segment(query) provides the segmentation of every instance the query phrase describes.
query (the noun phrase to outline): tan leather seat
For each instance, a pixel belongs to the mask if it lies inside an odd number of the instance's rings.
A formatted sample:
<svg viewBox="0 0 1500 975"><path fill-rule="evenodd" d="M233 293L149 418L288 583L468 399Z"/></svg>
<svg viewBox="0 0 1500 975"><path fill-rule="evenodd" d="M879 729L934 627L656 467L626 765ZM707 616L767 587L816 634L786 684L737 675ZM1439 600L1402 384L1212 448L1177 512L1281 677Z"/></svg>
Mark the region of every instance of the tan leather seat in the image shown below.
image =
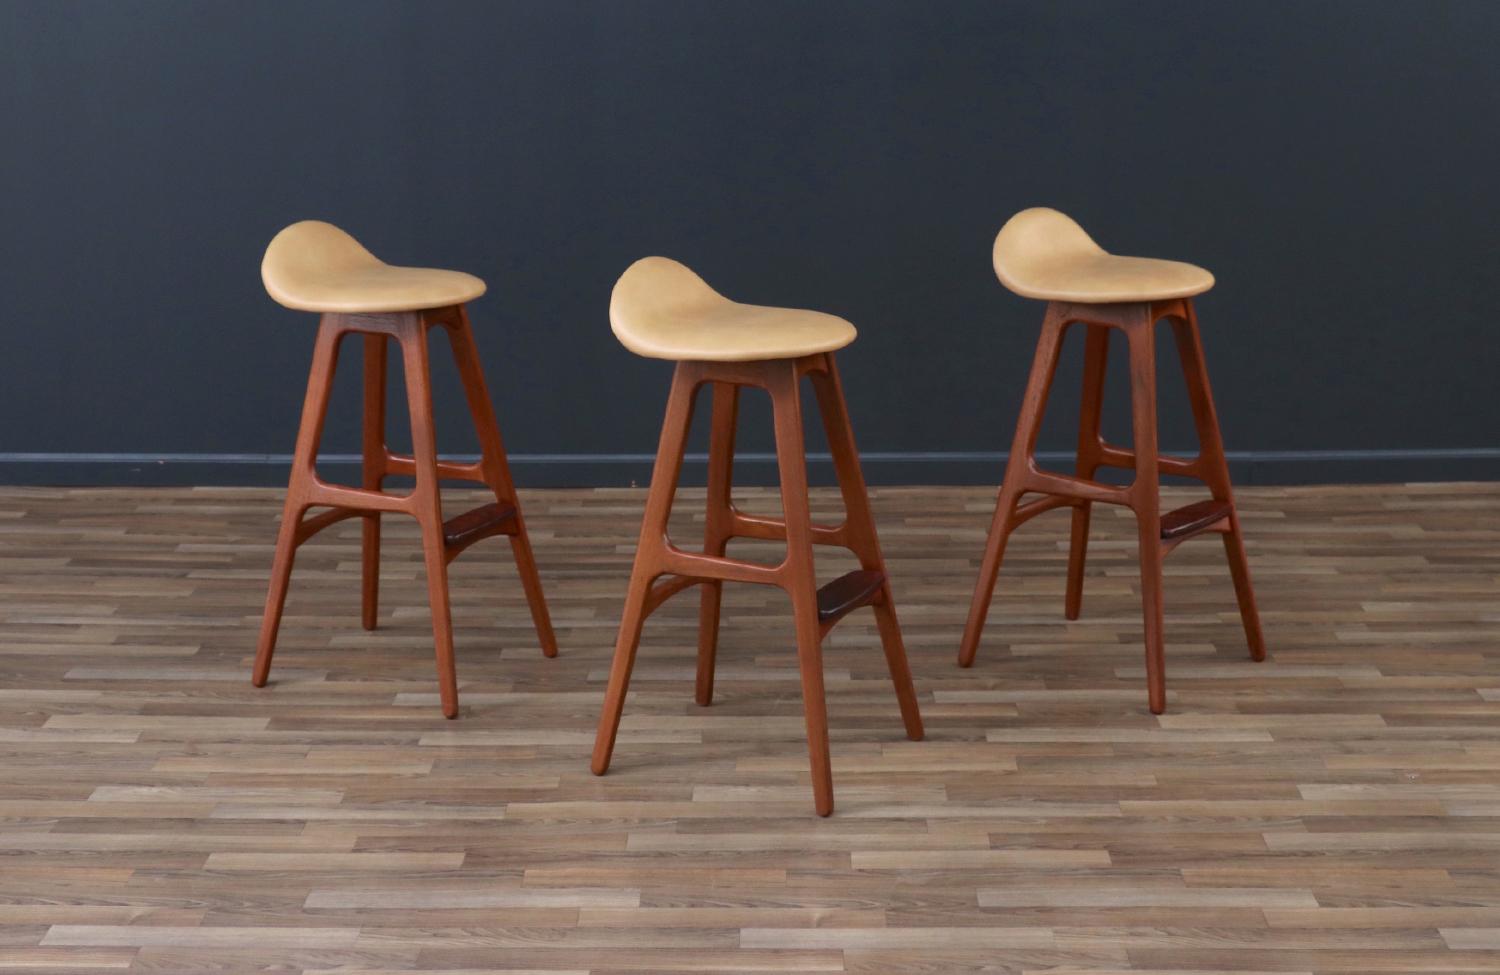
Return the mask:
<svg viewBox="0 0 1500 975"><path fill-rule="evenodd" d="M484 294L487 285L478 277L459 271L391 266L379 260L350 235L329 223L308 220L292 224L276 235L267 247L262 264L262 279L269 294L279 303L293 309L318 312L349 313L393 312L437 308L465 303Z"/></svg>
<svg viewBox="0 0 1500 975"><path fill-rule="evenodd" d="M783 359L834 351L850 344L858 334L852 324L835 316L814 311L741 304L721 296L688 267L664 257L647 257L636 262L624 272L613 289L609 314L613 332L625 347L642 356L669 360L740 361Z"/></svg>
<svg viewBox="0 0 1500 975"><path fill-rule="evenodd" d="M1210 289L1215 281L1210 271L1177 261L1117 256L1105 252L1073 219L1051 208L1030 208L1014 215L999 232L993 247L993 265L1000 280L1007 288L1027 298L1084 303L1147 302L1198 295Z"/></svg>

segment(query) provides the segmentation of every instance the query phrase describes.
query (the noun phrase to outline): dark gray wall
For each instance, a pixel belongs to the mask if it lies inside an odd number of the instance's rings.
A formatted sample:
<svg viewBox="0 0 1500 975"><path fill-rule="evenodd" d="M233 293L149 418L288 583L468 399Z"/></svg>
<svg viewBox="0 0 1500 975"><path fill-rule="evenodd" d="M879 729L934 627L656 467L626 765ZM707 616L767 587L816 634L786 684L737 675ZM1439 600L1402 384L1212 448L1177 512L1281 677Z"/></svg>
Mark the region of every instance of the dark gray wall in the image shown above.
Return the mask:
<svg viewBox="0 0 1500 975"><path fill-rule="evenodd" d="M1493 295L1500 290L1496 180L1500 175L1500 5L1493 2L907 2L858 0L212 3L0 2L0 317L0 481L273 483L284 478L311 347L312 318L274 306L257 280L261 248L282 225L311 216L339 223L388 261L458 267L486 277L492 290L472 309L500 417L523 484L626 483L648 471L670 368L629 356L610 336L605 313L612 281L637 256L662 253L686 261L731 298L827 309L859 324L861 339L841 357L855 423L873 481L997 482L1042 308L1003 291L988 266L991 237L1013 210L1044 203L1072 213L1111 251L1191 259L1215 271L1220 286L1199 302L1220 411L1241 480L1375 480L1500 475ZM440 432L458 452L472 449L451 368L440 373ZM324 450L357 450L353 382L345 382ZM1163 392L1162 443L1192 445L1183 397L1175 384ZM1069 366L1045 448L1068 448L1077 369ZM745 449L766 450L765 414L751 411Z"/></svg>

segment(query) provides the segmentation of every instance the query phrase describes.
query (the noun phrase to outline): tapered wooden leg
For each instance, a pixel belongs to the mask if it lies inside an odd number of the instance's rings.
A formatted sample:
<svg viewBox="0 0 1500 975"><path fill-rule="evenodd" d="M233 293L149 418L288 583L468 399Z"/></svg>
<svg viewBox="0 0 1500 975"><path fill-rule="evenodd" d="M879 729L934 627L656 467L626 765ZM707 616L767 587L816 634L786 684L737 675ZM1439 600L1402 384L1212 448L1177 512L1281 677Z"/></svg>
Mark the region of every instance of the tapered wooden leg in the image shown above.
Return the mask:
<svg viewBox="0 0 1500 975"><path fill-rule="evenodd" d="M815 810L819 816L829 816L833 809L831 766L821 648L821 634L817 611L817 585L814 565L804 443L797 374L789 362L784 369L773 374L769 386L773 409L775 435L787 545L784 585L792 603L807 732Z"/></svg>
<svg viewBox="0 0 1500 975"><path fill-rule="evenodd" d="M258 687L264 686L268 678L297 545L297 533L303 514L308 508L308 492L313 483L315 463L337 361L339 345L343 332L331 317L324 317L317 335L291 471L252 673L252 684Z"/></svg>
<svg viewBox="0 0 1500 975"><path fill-rule="evenodd" d="M1266 650L1248 566L1248 562L1237 511L1232 511L1229 518L1230 530L1223 535L1223 541L1249 651L1251 658L1256 661L1263 661L1266 656Z"/></svg>
<svg viewBox="0 0 1500 975"><path fill-rule="evenodd" d="M263 688L267 682L295 555L297 527L306 509L290 489L284 505L270 577L269 586L252 674L252 685Z"/></svg>
<svg viewBox="0 0 1500 975"><path fill-rule="evenodd" d="M871 606L873 611L908 740L921 741L925 735L910 667L905 651L890 584L887 579L879 596Z"/></svg>
<svg viewBox="0 0 1500 975"><path fill-rule="evenodd" d="M459 326L450 332L456 360L480 443L484 476L497 500L513 507L515 528L510 540L520 579L544 656L556 657L557 645L539 575L492 404L487 388L466 309L459 308Z"/></svg>
<svg viewBox="0 0 1500 975"><path fill-rule="evenodd" d="M364 402L362 447L363 461L362 487L369 490L381 490L385 474L385 454L387 336L383 334L367 334L364 339ZM362 515L362 625L367 630L374 630L377 624L381 531L381 512L369 511Z"/></svg>
<svg viewBox="0 0 1500 975"><path fill-rule="evenodd" d="M1083 383L1077 451L1077 476L1090 481L1096 475L1102 443L1101 430L1102 403L1107 361L1109 335L1107 326L1088 325L1086 334ZM1080 500L1073 506L1065 606L1065 618L1076 621L1080 614L1092 503L1088 500Z"/></svg>
<svg viewBox="0 0 1500 975"><path fill-rule="evenodd" d="M987 539L957 661L961 667L969 667L973 664L1004 554L1005 546L1012 529L1012 521L1020 493L1002 482Z"/></svg>
<svg viewBox="0 0 1500 975"><path fill-rule="evenodd" d="M826 370L811 372L811 380L817 399L845 507L849 546L859 559L863 569L878 571L886 578L881 593L872 606L908 738L919 741L924 734L914 686L897 619L888 573L880 548L841 383L832 353L825 357Z"/></svg>
<svg viewBox="0 0 1500 975"><path fill-rule="evenodd" d="M545 602L534 554L518 507L516 516L517 532L509 538L514 557L542 652L545 657L556 657L558 652L556 639Z"/></svg>
<svg viewBox="0 0 1500 975"><path fill-rule="evenodd" d="M1154 323L1146 305L1141 314L1126 330L1128 344L1132 397L1136 480L1131 489L1131 505L1137 517L1139 544L1140 582L1143 607L1145 656L1150 711L1159 715L1165 708L1164 615L1162 569L1164 555L1160 533L1160 499L1157 438Z"/></svg>
<svg viewBox="0 0 1500 975"><path fill-rule="evenodd" d="M411 422L415 485L411 499L412 509L420 527L429 594L441 704L444 716L451 719L459 714L451 614L437 466L436 440L431 397L428 350L425 328L413 318L402 330L400 337Z"/></svg>
<svg viewBox="0 0 1500 975"><path fill-rule="evenodd" d="M697 372L691 364L679 363L674 374L633 567L619 629L611 671L597 731L591 766L594 774L603 775L609 767L646 611L646 603L653 581L661 574L668 520L681 468L688 430L691 424Z"/></svg>
<svg viewBox="0 0 1500 975"><path fill-rule="evenodd" d="M1199 440L1204 480L1215 499L1230 502L1229 531L1223 534L1224 545L1250 655L1256 661L1264 660L1266 652L1237 511L1233 498L1226 457L1211 392L1198 324L1192 302L1184 301L1184 317L1172 319L1174 333L1194 415Z"/></svg>
<svg viewBox="0 0 1500 975"><path fill-rule="evenodd" d="M1052 380L1055 373L1064 320L1061 312L1056 305L1049 305L1043 324L996 507L992 521L957 661L961 667L970 667L974 661L1008 538L1013 526L1015 508L1025 490L1026 477L1034 468L1034 451Z"/></svg>
<svg viewBox="0 0 1500 975"><path fill-rule="evenodd" d="M739 390L736 385L729 383L713 383L704 548L705 555L724 556L730 535L733 454ZM716 651L723 582L716 579L701 584L698 648L695 699L700 706L707 706L712 702Z"/></svg>

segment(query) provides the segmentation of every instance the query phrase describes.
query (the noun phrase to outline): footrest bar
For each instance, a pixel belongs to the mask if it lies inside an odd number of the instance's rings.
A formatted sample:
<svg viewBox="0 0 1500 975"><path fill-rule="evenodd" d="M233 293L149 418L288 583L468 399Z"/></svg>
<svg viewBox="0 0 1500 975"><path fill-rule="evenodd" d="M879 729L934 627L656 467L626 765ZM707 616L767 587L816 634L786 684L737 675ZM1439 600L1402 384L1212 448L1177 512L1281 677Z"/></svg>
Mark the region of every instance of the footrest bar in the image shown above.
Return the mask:
<svg viewBox="0 0 1500 975"><path fill-rule="evenodd" d="M443 540L450 559L469 546L482 539L499 534L514 534L516 530L515 507L505 503L494 502L456 516L443 522Z"/></svg>
<svg viewBox="0 0 1500 975"><path fill-rule="evenodd" d="M817 613L820 624L826 629L853 610L869 604L878 596L885 582L885 574L876 570L853 570L820 587L817 593Z"/></svg>
<svg viewBox="0 0 1500 975"><path fill-rule="evenodd" d="M1224 521L1232 513L1232 502L1208 499L1164 513L1160 521L1160 535L1163 542L1184 540L1203 531L1213 529L1217 523Z"/></svg>

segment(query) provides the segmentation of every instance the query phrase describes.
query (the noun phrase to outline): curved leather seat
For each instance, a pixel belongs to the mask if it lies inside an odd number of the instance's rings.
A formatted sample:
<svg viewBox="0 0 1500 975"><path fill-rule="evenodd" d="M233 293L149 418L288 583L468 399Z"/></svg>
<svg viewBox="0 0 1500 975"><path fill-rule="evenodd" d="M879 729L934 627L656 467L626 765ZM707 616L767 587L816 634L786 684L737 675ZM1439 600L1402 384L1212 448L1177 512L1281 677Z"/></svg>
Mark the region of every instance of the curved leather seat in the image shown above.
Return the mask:
<svg viewBox="0 0 1500 975"><path fill-rule="evenodd" d="M741 361L784 359L834 351L850 344L857 334L853 324L834 316L814 311L741 304L721 296L688 267L664 257L646 257L634 263L622 275L613 289L610 307L611 328L623 345L640 356L670 360Z"/></svg>
<svg viewBox="0 0 1500 975"><path fill-rule="evenodd" d="M1187 263L1156 259L1116 256L1103 251L1073 219L1051 208L1030 208L1014 215L999 232L993 246L993 264L998 277L1007 288L1027 298L1085 303L1146 302L1193 296L1207 291L1215 284L1211 272Z"/></svg>
<svg viewBox="0 0 1500 975"><path fill-rule="evenodd" d="M410 311L462 304L482 295L487 287L482 280L465 272L391 266L381 261L343 230L325 222L308 220L292 224L277 234L267 247L262 264L262 280L271 297L288 308L315 312L358 313Z"/></svg>

